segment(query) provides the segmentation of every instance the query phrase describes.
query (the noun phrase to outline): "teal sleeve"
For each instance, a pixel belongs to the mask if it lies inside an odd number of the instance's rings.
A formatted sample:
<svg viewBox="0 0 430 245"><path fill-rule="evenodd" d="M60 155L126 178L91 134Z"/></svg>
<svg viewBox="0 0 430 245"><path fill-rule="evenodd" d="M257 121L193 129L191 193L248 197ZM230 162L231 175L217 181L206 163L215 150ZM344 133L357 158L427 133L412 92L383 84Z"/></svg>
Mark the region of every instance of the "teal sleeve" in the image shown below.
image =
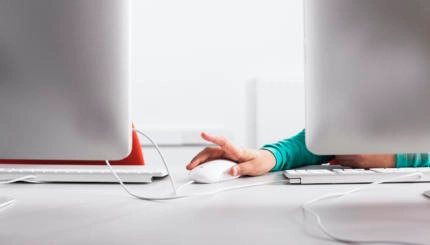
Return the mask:
<svg viewBox="0 0 430 245"><path fill-rule="evenodd" d="M430 167L430 153L416 153L418 154L410 153L407 153L403 154L397 154L396 157L396 168L413 167Z"/></svg>
<svg viewBox="0 0 430 245"><path fill-rule="evenodd" d="M278 142L274 144L268 144L263 146L262 149L270 151L275 156L276 160L276 166L270 171L276 171L283 170L300 167L302 166L319 164L328 162L335 157L331 155L316 155L310 152L307 148L305 142L305 130L303 130L295 136L291 138Z"/></svg>

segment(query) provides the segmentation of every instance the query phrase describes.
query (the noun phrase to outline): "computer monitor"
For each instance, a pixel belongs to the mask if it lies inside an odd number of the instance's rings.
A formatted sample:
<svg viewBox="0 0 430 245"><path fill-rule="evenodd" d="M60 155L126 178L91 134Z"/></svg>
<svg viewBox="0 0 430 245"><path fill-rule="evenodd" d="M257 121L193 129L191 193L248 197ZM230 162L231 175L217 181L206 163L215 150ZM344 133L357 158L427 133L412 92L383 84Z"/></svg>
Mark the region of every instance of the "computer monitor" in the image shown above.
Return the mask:
<svg viewBox="0 0 430 245"><path fill-rule="evenodd" d="M0 3L0 159L45 159L68 160L115 160L125 158L131 150L130 90L129 71L129 0L7 0Z"/></svg>
<svg viewBox="0 0 430 245"><path fill-rule="evenodd" d="M309 149L316 154L354 154L422 152L430 152L430 1L426 0L304 0L306 56L305 73L306 142Z"/></svg>

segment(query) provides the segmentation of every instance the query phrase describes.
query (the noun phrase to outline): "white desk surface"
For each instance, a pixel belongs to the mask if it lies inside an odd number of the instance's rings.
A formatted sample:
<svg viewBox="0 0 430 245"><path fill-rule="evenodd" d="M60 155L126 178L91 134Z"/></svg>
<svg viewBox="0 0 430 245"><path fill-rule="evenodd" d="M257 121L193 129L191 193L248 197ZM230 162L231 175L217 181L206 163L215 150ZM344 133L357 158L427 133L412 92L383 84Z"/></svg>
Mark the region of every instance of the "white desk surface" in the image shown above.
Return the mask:
<svg viewBox="0 0 430 245"><path fill-rule="evenodd" d="M0 244L74 244L152 244L182 244L186 245L201 244L260 244L340 244L329 240L317 229L313 220L308 221L308 232L304 228L300 207L304 202L329 193L349 190L359 185L303 185L275 184L225 192L216 195L166 201L142 201L129 196L116 184L11 184L1 186L0 196L15 198L16 203L0 212ZM426 243L430 244L430 234L428 230L430 222L430 200L420 194L425 190L430 189L430 184L386 184L338 199L324 201L313 206L321 215L326 226L335 233L351 239L385 239ZM285 178L278 172L259 177L243 178L220 184L210 185L192 185L183 189L184 193L211 191L221 187L246 184L269 180L281 180ZM171 191L167 178L150 184L138 185L131 185L131 188L142 195L167 194ZM174 176L178 184L185 183L188 179L182 163L174 168Z"/></svg>

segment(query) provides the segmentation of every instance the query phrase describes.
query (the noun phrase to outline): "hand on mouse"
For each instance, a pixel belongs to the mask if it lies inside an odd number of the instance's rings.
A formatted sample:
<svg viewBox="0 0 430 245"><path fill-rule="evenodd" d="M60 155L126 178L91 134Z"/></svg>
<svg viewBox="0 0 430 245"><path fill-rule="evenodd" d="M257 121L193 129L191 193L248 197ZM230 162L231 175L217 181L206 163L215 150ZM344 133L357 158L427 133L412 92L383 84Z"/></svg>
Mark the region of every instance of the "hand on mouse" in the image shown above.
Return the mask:
<svg viewBox="0 0 430 245"><path fill-rule="evenodd" d="M368 155L339 155L335 157L339 165L346 166L356 168L394 168L396 165L396 154L370 154Z"/></svg>
<svg viewBox="0 0 430 245"><path fill-rule="evenodd" d="M199 165L212 160L223 159L234 161L238 164L230 169L230 174L234 176L241 175L246 175L255 176L264 174L270 171L276 165L276 160L273 154L266 150L239 148L233 145L233 144L223 137L213 136L203 132L200 136L205 140L211 142L218 146L213 146L207 147L195 156L192 160L186 167L189 171Z"/></svg>

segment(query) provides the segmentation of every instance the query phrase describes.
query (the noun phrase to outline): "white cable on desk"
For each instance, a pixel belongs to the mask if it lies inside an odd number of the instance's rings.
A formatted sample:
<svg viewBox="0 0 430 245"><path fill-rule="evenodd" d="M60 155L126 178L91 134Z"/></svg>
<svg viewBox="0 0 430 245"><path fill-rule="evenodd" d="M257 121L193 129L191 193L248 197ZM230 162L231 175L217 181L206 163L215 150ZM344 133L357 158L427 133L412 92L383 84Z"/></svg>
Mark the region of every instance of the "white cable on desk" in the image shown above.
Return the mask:
<svg viewBox="0 0 430 245"><path fill-rule="evenodd" d="M157 151L167 172L168 172L169 177L172 188L175 195L177 194L177 188L176 188L174 180L169 169L167 164L166 163L164 156L158 146L153 139L138 129L134 128L132 129L146 138L153 144ZM110 166L109 163L108 165Z"/></svg>
<svg viewBox="0 0 430 245"><path fill-rule="evenodd" d="M356 240L344 238L334 234L327 229L323 223L320 215L309 207L312 204L324 200L337 197L342 197L374 186L380 184L388 182L393 182L394 180L412 177L416 176L421 179L423 175L422 173L412 173L396 177L374 182L364 186L360 187L344 192L328 194L311 200L306 202L302 205L302 209L305 215L305 223L306 221L306 213L308 212L313 215L316 219L319 227L323 232L326 235L333 240L338 242L350 244L388 244L411 245L425 245L421 243L407 242L387 240Z"/></svg>
<svg viewBox="0 0 430 245"><path fill-rule="evenodd" d="M37 183L39 182L35 181L36 176L32 175L28 175L26 176L20 177L10 180L0 181L0 184L7 184L19 182Z"/></svg>
<svg viewBox="0 0 430 245"><path fill-rule="evenodd" d="M129 195L139 199L151 201L164 200L168 200L186 198L200 196L214 195L222 192L227 191L247 188L251 187L264 185L282 182L287 182L287 180L269 181L267 181L255 183L243 185L228 187L219 189L215 191L198 193L194 193L189 195L183 195L178 194L167 196L157 196L159 197L153 196L144 196L137 194L134 193L130 190L128 188L123 182L114 169L113 169L108 160L104 160L114 176L118 181L121 186ZM181 186L181 188L192 183L194 183L190 181Z"/></svg>
<svg viewBox="0 0 430 245"><path fill-rule="evenodd" d="M177 188L177 192L179 193L181 189L188 185L192 184L195 182L192 180L190 181L189 181L183 184L178 187Z"/></svg>
<svg viewBox="0 0 430 245"><path fill-rule="evenodd" d="M6 208L12 205L15 201L15 199L11 199L11 200L6 201L0 204L0 211L2 211Z"/></svg>
<svg viewBox="0 0 430 245"><path fill-rule="evenodd" d="M27 182L31 182L33 183L35 176L31 175L29 175L27 176L19 177L11 180L1 181L0 180L0 184L8 184L23 181ZM11 206L15 201L15 199L11 199L11 200L6 201L2 203L0 203L0 211L2 211L7 207Z"/></svg>

